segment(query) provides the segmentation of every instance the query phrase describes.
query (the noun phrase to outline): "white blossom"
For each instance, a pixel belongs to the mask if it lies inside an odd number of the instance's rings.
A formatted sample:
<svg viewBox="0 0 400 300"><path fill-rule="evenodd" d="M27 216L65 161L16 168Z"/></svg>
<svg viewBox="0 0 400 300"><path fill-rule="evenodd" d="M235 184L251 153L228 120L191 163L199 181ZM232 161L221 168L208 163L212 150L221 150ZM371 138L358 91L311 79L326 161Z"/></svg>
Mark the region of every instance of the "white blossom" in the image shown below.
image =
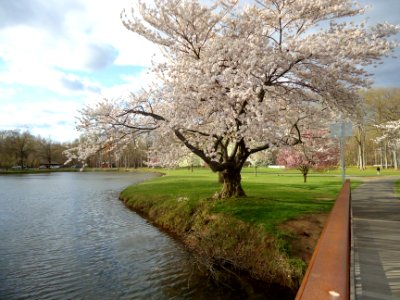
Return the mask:
<svg viewBox="0 0 400 300"><path fill-rule="evenodd" d="M89 143L82 143L86 155L94 149L92 145L107 142L112 137L114 146L118 146L132 136L151 132L154 143L152 151L160 164L169 165L189 151L199 156L215 171L232 171L239 172L247 158L254 153L284 144L296 144L301 138L301 132L305 129L320 128L338 113L350 117L358 103L358 88L369 86L370 80L363 66L379 63L380 58L391 54L397 45L387 38L399 32L399 26L380 24L368 30L363 22L359 25L341 21L341 17L349 17L364 13L355 1L347 0L256 0L243 7L239 1L217 0L210 7L195 0L154 0L154 5L148 5L143 1L137 1L139 9L122 13L122 21L127 28L160 46L165 56L164 62L152 66L157 79L151 89L134 95L129 99L104 100L97 105L83 109L79 125ZM322 23L331 23L328 27L318 26Z"/></svg>

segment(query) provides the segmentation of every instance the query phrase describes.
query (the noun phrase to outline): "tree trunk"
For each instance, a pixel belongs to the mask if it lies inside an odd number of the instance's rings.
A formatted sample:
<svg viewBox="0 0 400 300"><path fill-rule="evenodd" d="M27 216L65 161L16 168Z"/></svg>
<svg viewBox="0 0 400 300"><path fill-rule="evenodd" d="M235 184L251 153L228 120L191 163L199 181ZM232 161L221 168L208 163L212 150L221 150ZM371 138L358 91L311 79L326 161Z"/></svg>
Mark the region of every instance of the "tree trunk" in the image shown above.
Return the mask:
<svg viewBox="0 0 400 300"><path fill-rule="evenodd" d="M308 182L307 181L307 176L310 169L310 167L306 165L301 165L298 169L302 174L303 175L304 183Z"/></svg>
<svg viewBox="0 0 400 300"><path fill-rule="evenodd" d="M223 184L224 183L224 179L222 173L223 172L218 172L218 182L219 184Z"/></svg>
<svg viewBox="0 0 400 300"><path fill-rule="evenodd" d="M364 148L362 143L358 143L358 166L360 170L365 170L365 153Z"/></svg>
<svg viewBox="0 0 400 300"><path fill-rule="evenodd" d="M364 146L362 150L362 154L364 166L364 170L365 170L367 165L367 161L365 153L365 144L364 142Z"/></svg>
<svg viewBox="0 0 400 300"><path fill-rule="evenodd" d="M303 173L304 184L305 183L307 182L307 178L308 172L309 171Z"/></svg>
<svg viewBox="0 0 400 300"><path fill-rule="evenodd" d="M385 169L388 169L388 164L387 149L387 145L385 141L384 144L384 157L385 165Z"/></svg>
<svg viewBox="0 0 400 300"><path fill-rule="evenodd" d="M357 156L358 156L357 161L357 165L360 170L364 170L365 168L365 160L364 153L363 149L365 145L365 135L363 127L360 125L358 125L357 128L357 133L355 137L357 144L358 151Z"/></svg>
<svg viewBox="0 0 400 300"><path fill-rule="evenodd" d="M246 196L244 191L241 186L241 176L240 171L242 170L233 169L234 170L230 169L219 172L222 176L223 181L223 185L222 189L218 195L219 198L243 197Z"/></svg>
<svg viewBox="0 0 400 300"><path fill-rule="evenodd" d="M393 150L393 165L395 170L398 170L397 157L396 150Z"/></svg>

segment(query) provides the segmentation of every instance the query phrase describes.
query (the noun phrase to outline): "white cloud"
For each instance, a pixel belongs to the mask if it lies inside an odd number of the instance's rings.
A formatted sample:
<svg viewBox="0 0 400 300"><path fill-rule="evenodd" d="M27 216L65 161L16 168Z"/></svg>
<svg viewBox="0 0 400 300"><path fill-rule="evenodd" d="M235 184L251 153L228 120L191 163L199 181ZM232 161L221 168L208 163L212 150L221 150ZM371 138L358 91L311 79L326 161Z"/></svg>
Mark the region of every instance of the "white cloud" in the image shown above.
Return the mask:
<svg viewBox="0 0 400 300"><path fill-rule="evenodd" d="M79 80L89 91L98 92L102 89L98 83L85 79L74 78L72 82L68 71L82 71L89 72L105 68L113 64L120 65L149 66L152 56L159 50L149 42L129 31L124 27L120 19L121 9L130 7L130 1L125 0L109 1L71 1L70 6L66 6L64 2L50 5L42 0L20 0L20 4L0 3L0 11L6 12L0 24L0 58L5 64L4 70L0 72L0 83L15 84L45 88L62 95L67 95L72 90L76 92Z"/></svg>
<svg viewBox="0 0 400 300"><path fill-rule="evenodd" d="M115 62L118 65L150 66L153 55L159 54L159 50L157 46L125 28L121 21L120 14L124 8L129 11L133 4L128 0L119 0L115 1L104 1L100 3L96 1L89 1L85 2L86 8L86 13L85 18L90 25L91 37L99 41L106 41L115 47L120 52Z"/></svg>
<svg viewBox="0 0 400 300"><path fill-rule="evenodd" d="M33 61L27 62L18 62L9 67L9 69L1 73L0 74L0 82L4 84L16 86L16 84L22 86L40 88L44 90L55 92L61 96L75 95L84 95L90 93L98 94L101 90L100 84L87 78L80 78L74 75L68 74L58 70L45 66ZM14 89L8 88L9 92L17 96L18 91Z"/></svg>
<svg viewBox="0 0 400 300"><path fill-rule="evenodd" d="M63 16L58 9L54 11L49 9L50 5L38 0L33 0L31 6L47 7L44 12L48 11L49 15L39 15L38 9L24 9L30 11L36 11L34 16L27 15L27 19L19 18L15 20L8 18L9 22L2 27L0 22L0 56L8 65L10 70L21 71L21 64L27 69L36 68L39 64L43 68L59 68L69 70L82 70L89 71L103 68L115 63L121 65L149 66L153 54L158 51L157 47L125 29L120 19L120 13L124 7L129 7L129 2L125 0L109 1L81 1L79 9L68 9ZM60 16L60 20L44 21L53 15ZM8 9L10 11L14 8L12 4ZM21 10L23 5L15 6ZM19 14L14 12L14 15L19 16L23 11ZM51 7L57 7L57 5L51 4Z"/></svg>
<svg viewBox="0 0 400 300"><path fill-rule="evenodd" d="M79 136L75 129L75 118L77 115L77 110L81 109L81 105L75 101L57 100L44 100L32 103L20 102L10 103L2 106L2 109L0 121L0 127L2 130L21 129L29 129L31 133L45 137L50 137L55 140L60 141L71 141Z"/></svg>
<svg viewBox="0 0 400 300"><path fill-rule="evenodd" d="M152 77L145 71L135 76L128 74L120 76L120 83L108 88L104 87L93 79L94 72L113 65L126 66L150 66L153 55L159 52L158 48L143 38L129 31L123 26L120 16L122 9L131 7L131 0L98 1L84 0L55 0L51 3L45 0L0 1L0 129L29 128L32 133L62 141L70 140L77 137L77 133L73 130L75 121L74 117L85 103L93 103L101 97L117 98L128 94L148 85ZM50 92L60 99L70 98L74 100L57 100L42 95ZM29 91L33 89L36 95L30 96Z"/></svg>
<svg viewBox="0 0 400 300"><path fill-rule="evenodd" d="M122 82L121 84L117 84L107 88L105 87L102 88L101 95L91 94L85 98L84 105L91 105L97 103L99 100L99 98L116 99L118 98L129 97L131 93L136 93L142 89L146 89L150 86L154 79L154 74L150 73L146 68L143 71L135 75L131 75L125 74L120 75Z"/></svg>
<svg viewBox="0 0 400 300"><path fill-rule="evenodd" d="M64 20L65 16L72 12L82 9L81 1L77 0L70 0L66 1L60 0L52 0L51 6L47 0L19 0L17 1L1 1L0 4L1 9L0 12L0 27L10 27L22 24L34 27L42 27L57 33L58 35L62 34L64 27Z"/></svg>
<svg viewBox="0 0 400 300"><path fill-rule="evenodd" d="M148 69L144 69L144 70L136 75L123 74L119 77L125 82L124 84L116 85L110 88L104 90L104 95L109 95L113 97L124 96L128 93L134 93L142 89L146 89L150 86L154 79L154 74L148 71Z"/></svg>
<svg viewBox="0 0 400 300"><path fill-rule="evenodd" d="M100 83L95 82L87 78L78 77L78 76L71 74L63 74L61 78L59 79L59 83L66 89L70 92L75 91L80 92L84 92L84 95L88 96L88 93L93 93L97 96L99 95L101 91L101 87Z"/></svg>
<svg viewBox="0 0 400 300"><path fill-rule="evenodd" d="M98 100L100 96L112 98L122 97L149 85L153 78L146 70L134 76L130 74L121 74L113 87L104 87L94 76L95 72L111 66L140 66L149 67L153 56L160 60L160 51L157 47L124 27L119 16L123 8L131 9L132 0L95 1L91 0L18 0L0 0L0 129L12 129L25 124L30 126L33 133L48 136L61 141L71 139L77 135L72 130L77 109L81 108L84 102L91 103ZM396 0L377 1L361 0L362 4L374 4L370 14L373 22L387 20L400 23L398 14L389 12L396 12L400 2ZM52 98L46 97L31 100L26 104L27 90L33 87L52 94ZM378 73L383 79L389 73L394 73L395 67L389 69L381 68ZM59 99L71 99L71 101L54 99L54 94L59 95ZM391 60L393 66L398 65L398 61ZM386 81L381 79L378 83Z"/></svg>
<svg viewBox="0 0 400 300"><path fill-rule="evenodd" d="M2 100L9 99L14 96L16 95L16 90L11 88L4 88L0 86L0 92L1 98Z"/></svg>

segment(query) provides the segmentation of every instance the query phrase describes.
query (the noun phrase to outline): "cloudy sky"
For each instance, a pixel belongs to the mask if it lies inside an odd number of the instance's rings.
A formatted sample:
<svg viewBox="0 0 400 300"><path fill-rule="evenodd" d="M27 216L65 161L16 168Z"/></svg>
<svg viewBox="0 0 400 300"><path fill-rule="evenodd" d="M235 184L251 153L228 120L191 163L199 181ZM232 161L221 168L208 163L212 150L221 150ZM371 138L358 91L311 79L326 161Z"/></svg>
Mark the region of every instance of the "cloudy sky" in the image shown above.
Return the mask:
<svg viewBox="0 0 400 300"><path fill-rule="evenodd" d="M157 48L146 41L125 29L120 20L120 13L123 8L129 8L132 2L128 0L0 0L0 130L19 129L24 130L29 129L31 133L60 142L71 141L80 135L75 131L75 117L79 115L78 111L84 104L91 103L102 97L117 97L136 90L151 79L147 72L153 55L157 53ZM365 16L369 18L369 24L386 21L400 25L400 0L362 0L361 4L371 6ZM371 70L375 73L375 86L400 87L400 58L398 59L387 59L376 69Z"/></svg>

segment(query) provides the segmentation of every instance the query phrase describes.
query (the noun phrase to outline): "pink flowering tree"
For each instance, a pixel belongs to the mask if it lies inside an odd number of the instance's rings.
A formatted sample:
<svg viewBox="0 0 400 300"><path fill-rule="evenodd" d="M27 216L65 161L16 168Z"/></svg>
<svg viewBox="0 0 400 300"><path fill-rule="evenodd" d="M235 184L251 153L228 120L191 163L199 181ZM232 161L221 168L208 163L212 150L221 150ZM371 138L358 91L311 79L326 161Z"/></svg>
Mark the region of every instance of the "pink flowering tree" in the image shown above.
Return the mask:
<svg viewBox="0 0 400 300"><path fill-rule="evenodd" d="M391 55L397 44L387 39L397 33L399 28L387 23L368 28L362 23L345 22L348 18L362 14L364 9L352 0L327 0L305 1L269 0L241 1L237 0L216 0L207 5L205 1L189 0L164 0L144 1L137 0L137 7L130 12L122 12L122 21L127 29L159 46L165 59L153 66L154 83L143 91L122 99L107 99L83 109L78 125L85 138L80 146L70 153L77 153L83 158L91 154L103 143L111 142L116 147L120 147L142 134L151 134L154 142L152 150L161 165L170 165L188 152L198 155L213 171L222 174L223 186L218 196L222 198L245 196L241 183L241 169L249 156L263 150L301 143L303 129L323 120L330 121L338 112L350 116L358 102L358 91L360 87L366 87L371 83L364 66L378 63L381 57Z"/></svg>
<svg viewBox="0 0 400 300"><path fill-rule="evenodd" d="M330 168L337 167L339 160L339 151L337 141L327 138L325 133L322 131L310 133L310 132L305 133L301 143L293 147L288 147L279 151L277 158L277 163L285 166L288 168L294 168L298 170L302 173L305 182L307 182L307 175L311 169L318 170L328 169Z"/></svg>

